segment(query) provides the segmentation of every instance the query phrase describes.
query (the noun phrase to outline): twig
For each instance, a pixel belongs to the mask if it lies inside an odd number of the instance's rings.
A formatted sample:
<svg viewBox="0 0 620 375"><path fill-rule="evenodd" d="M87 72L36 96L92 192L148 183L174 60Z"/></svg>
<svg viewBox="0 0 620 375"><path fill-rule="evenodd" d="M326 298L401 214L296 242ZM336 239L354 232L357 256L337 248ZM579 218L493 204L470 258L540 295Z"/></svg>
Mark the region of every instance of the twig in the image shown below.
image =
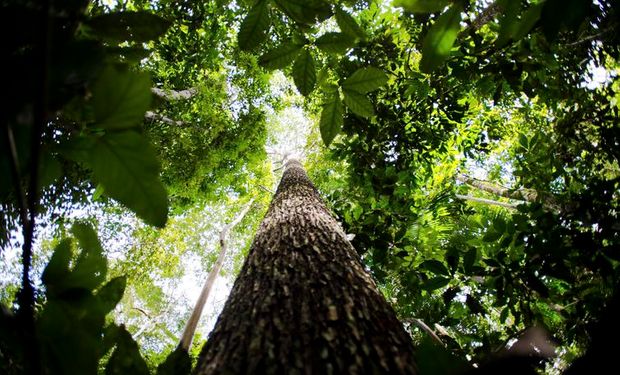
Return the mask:
<svg viewBox="0 0 620 375"><path fill-rule="evenodd" d="M435 332L427 325L421 320L417 318L413 318L405 321L416 326L421 329L429 335L435 342L444 347L446 346L443 342Z"/></svg>

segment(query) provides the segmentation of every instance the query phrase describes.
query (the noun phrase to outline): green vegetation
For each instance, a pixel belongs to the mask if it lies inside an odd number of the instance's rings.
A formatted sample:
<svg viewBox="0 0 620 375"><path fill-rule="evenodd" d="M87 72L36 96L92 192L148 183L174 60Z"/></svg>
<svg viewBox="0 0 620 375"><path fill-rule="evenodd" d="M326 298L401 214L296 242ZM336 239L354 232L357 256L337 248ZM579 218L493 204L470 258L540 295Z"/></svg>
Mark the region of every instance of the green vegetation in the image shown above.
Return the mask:
<svg viewBox="0 0 620 375"><path fill-rule="evenodd" d="M0 373L149 373L172 373L177 365L187 373L205 337L199 338L189 357L175 348L192 303L186 296L170 297L205 275L216 260L217 233L253 198L254 206L232 235L230 247L237 250L222 272L233 279L278 179L277 152L300 151L310 177L340 220L358 252L419 347L421 373L443 372L432 364L469 367L493 363L532 326L550 337L537 340L538 355L523 361L537 372L561 373L575 363L573 371L609 360L597 326L603 322L620 279L620 126L619 5L617 0L495 0L396 0L392 2L344 0L172 1L43 1L1 0L0 7L4 76L0 123L0 252L0 303ZM280 138L294 139L290 110L303 111L311 123L303 150L289 150ZM430 345L420 321L436 333L446 350ZM554 343L558 357L546 358L541 342ZM610 338L619 331L615 321L603 330Z"/></svg>

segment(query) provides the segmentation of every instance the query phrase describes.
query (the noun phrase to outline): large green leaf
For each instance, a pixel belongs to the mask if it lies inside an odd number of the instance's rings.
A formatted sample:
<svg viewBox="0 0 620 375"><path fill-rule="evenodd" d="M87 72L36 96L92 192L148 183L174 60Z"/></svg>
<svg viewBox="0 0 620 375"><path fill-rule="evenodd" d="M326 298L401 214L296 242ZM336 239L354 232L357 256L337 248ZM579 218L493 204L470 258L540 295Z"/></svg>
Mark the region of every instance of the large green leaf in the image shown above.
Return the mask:
<svg viewBox="0 0 620 375"><path fill-rule="evenodd" d="M114 278L100 288L96 295L99 299L103 315L112 311L121 299L124 293L126 286L126 276L120 276Z"/></svg>
<svg viewBox="0 0 620 375"><path fill-rule="evenodd" d="M189 375L191 372L192 361L187 351L181 347L179 345L175 350L168 355L163 363L160 364L157 368L156 375Z"/></svg>
<svg viewBox="0 0 620 375"><path fill-rule="evenodd" d="M49 293L55 291L56 288L69 273L69 264L72 256L71 245L71 239L63 239L56 246L49 262L45 268L43 273L41 279L46 288Z"/></svg>
<svg viewBox="0 0 620 375"><path fill-rule="evenodd" d="M367 99L365 95L354 91L347 90L343 90L344 96L344 102L349 109L356 114L363 117L368 118L374 116L374 109L372 103Z"/></svg>
<svg viewBox="0 0 620 375"><path fill-rule="evenodd" d="M95 231L89 224L77 223L72 226L71 231L81 247L81 251L71 272L68 274L63 283L63 288L81 288L91 290L91 291L98 287L105 279L107 271L107 260L103 253L103 249Z"/></svg>
<svg viewBox="0 0 620 375"><path fill-rule="evenodd" d="M346 34L364 40L366 37L366 32L361 28L357 22L351 15L340 8L336 8L335 15L336 21L342 32Z"/></svg>
<svg viewBox="0 0 620 375"><path fill-rule="evenodd" d="M140 354L138 346L129 333L123 326L118 327L117 340L117 346L110 358L105 368L105 375L123 375L127 374L142 375L149 375L148 367L145 361Z"/></svg>
<svg viewBox="0 0 620 375"><path fill-rule="evenodd" d="M144 42L157 39L167 31L172 23L157 15L144 11L138 11L136 12L128 11L118 12L108 13L96 16L91 19L86 21L86 25L92 29L96 35L103 39L121 42L125 41Z"/></svg>
<svg viewBox="0 0 620 375"><path fill-rule="evenodd" d="M396 7L401 7L410 12L415 13L424 13L437 12L442 10L451 3L451 0L394 0L393 5Z"/></svg>
<svg viewBox="0 0 620 375"><path fill-rule="evenodd" d="M264 67L271 70L280 69L284 68L293 62L299 53L299 52L303 46L300 44L289 42L281 45L273 50L266 53L259 58L259 64Z"/></svg>
<svg viewBox="0 0 620 375"><path fill-rule="evenodd" d="M440 16L430 29L423 42L422 53L422 58L420 62L420 70L426 73L430 73L440 66L445 61L449 55L453 45L456 40L460 27L462 7L460 4L456 3Z"/></svg>
<svg viewBox="0 0 620 375"><path fill-rule="evenodd" d="M501 7L503 15L500 21L500 29L498 34L498 38L496 42L499 47L503 46L513 39L519 26L519 15L521 11L521 1L504 0L499 3Z"/></svg>
<svg viewBox="0 0 620 375"><path fill-rule="evenodd" d="M92 101L97 127L108 129L125 129L137 127L142 123L144 116L150 105L152 97L150 89L151 83L148 74L134 72L114 66L107 66L94 85L92 91Z"/></svg>
<svg viewBox="0 0 620 375"><path fill-rule="evenodd" d="M343 33L332 32L328 32L318 38L315 42L316 46L323 51L330 53L338 54L342 54L355 45L355 39L348 35Z"/></svg>
<svg viewBox="0 0 620 375"><path fill-rule="evenodd" d="M343 107L338 92L336 91L329 95L323 104L323 108L320 119L320 131L323 142L328 147L335 137L341 130L343 122Z"/></svg>
<svg viewBox="0 0 620 375"><path fill-rule="evenodd" d="M275 0L276 5L289 17L298 23L308 25L325 20L331 16L331 8L330 4L322 0Z"/></svg>
<svg viewBox="0 0 620 375"><path fill-rule="evenodd" d="M424 282L422 286L422 288L426 290L431 291L441 288L449 284L449 283L451 279L446 277L438 276L430 279Z"/></svg>
<svg viewBox="0 0 620 375"><path fill-rule="evenodd" d="M449 272L446 266L441 261L435 260L425 260L420 266L421 269L425 269L432 272L433 273L439 275L449 276Z"/></svg>
<svg viewBox="0 0 620 375"><path fill-rule="evenodd" d="M266 38L268 29L270 24L270 19L268 1L264 0L259 0L251 9L241 24L238 35L238 44L240 49L245 50L251 50L255 48Z"/></svg>
<svg viewBox="0 0 620 375"><path fill-rule="evenodd" d="M295 84L301 94L305 96L309 95L314 89L316 82L316 71L314 59L308 50L303 50L298 56L294 63L292 72Z"/></svg>
<svg viewBox="0 0 620 375"><path fill-rule="evenodd" d="M385 84L388 79L387 75L380 69L373 67L360 68L356 71L342 83L343 90L354 91L360 93L365 93L376 90Z"/></svg>
<svg viewBox="0 0 620 375"><path fill-rule="evenodd" d="M92 169L95 179L104 186L106 194L122 203L151 225L163 227L167 219L168 203L167 194L163 185L159 179L159 164L155 153L148 141L141 134L131 131L110 133L96 139L95 144L90 155L89 164Z"/></svg>

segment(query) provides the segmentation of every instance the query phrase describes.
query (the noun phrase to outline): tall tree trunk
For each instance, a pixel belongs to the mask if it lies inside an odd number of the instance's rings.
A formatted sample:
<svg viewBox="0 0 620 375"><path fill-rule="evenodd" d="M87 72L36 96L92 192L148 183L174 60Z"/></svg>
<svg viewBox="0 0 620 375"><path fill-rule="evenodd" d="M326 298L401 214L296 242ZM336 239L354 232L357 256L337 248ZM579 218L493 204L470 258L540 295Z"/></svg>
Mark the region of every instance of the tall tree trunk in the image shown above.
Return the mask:
<svg viewBox="0 0 620 375"><path fill-rule="evenodd" d="M332 217L298 161L290 160L287 165L274 199L256 235L247 258L215 327L203 349L196 370L196 374L249 374L272 373L310 374L368 374L372 373L415 374L415 368L412 342L390 306L379 291L337 221Z"/></svg>

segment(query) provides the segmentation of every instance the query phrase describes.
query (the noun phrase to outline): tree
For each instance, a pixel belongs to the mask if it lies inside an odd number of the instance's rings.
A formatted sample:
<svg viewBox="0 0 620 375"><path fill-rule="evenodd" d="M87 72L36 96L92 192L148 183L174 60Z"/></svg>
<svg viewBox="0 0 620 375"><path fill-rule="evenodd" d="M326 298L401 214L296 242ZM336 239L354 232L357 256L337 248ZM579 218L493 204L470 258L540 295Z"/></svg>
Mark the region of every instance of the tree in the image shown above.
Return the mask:
<svg viewBox="0 0 620 375"><path fill-rule="evenodd" d="M247 258L221 315L201 354L196 372L200 374L231 373L274 373L287 372L310 373L385 373L408 374L415 373L412 342L391 308L377 288L342 229L324 204L298 161L289 160L271 205L257 233Z"/></svg>

